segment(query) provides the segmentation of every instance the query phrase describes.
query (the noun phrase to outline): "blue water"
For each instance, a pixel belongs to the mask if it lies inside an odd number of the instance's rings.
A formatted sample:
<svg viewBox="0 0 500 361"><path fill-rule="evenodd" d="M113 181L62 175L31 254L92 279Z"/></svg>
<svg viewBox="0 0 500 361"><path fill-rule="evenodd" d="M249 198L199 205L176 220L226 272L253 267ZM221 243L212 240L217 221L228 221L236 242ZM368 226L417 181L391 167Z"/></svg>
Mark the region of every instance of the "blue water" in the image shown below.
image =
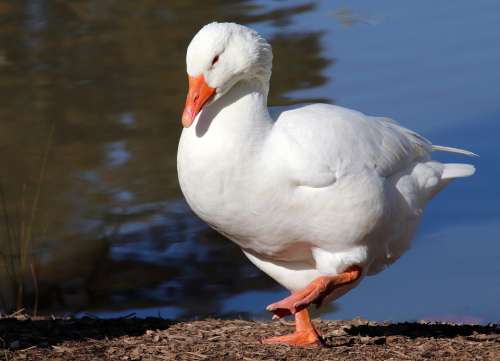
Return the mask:
<svg viewBox="0 0 500 361"><path fill-rule="evenodd" d="M321 317L345 319L359 316L376 320L448 320L470 322L500 321L500 165L496 158L500 151L500 2L491 0L442 2L360 1L279 1L219 2L212 7L201 4L185 8L158 1L140 5L126 0L109 8L94 0L93 7L52 5L45 1L33 0L15 10L20 17L11 16L13 32L4 34L7 52L0 51L0 92L8 105L0 110L0 142L6 146L1 159L10 173L2 177L13 190L29 176L37 178L40 152L45 143L43 122L55 121L55 133L43 196L45 229L37 252L41 292L41 311L111 317L135 313L139 316L196 317L207 316L269 318L264 307L287 293L250 264L234 245L211 230L188 209L178 188L174 156L180 131L179 118L186 89L184 51L195 30L212 20L242 20L274 42L275 54L270 105L306 100L321 99L374 115L388 116L440 145L460 147L481 155L477 159L448 154L434 154L437 159L447 162L470 162L478 168L475 176L454 181L429 204L411 250L384 272L366 279L355 289L325 309ZM191 13L190 21L183 21L185 12ZM294 8L283 16L280 10ZM8 298L8 290L1 289L3 296Z"/></svg>

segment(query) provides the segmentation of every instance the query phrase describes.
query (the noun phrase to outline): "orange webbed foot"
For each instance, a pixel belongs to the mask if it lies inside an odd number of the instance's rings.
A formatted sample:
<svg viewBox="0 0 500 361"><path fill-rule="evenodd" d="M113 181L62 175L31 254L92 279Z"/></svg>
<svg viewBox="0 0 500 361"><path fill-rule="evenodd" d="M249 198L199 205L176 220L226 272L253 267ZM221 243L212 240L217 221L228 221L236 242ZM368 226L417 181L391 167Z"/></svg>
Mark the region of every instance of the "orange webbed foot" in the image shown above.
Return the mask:
<svg viewBox="0 0 500 361"><path fill-rule="evenodd" d="M304 288L294 293L282 300L269 305L266 309L274 314L274 318L281 318L290 315L294 315L301 310L306 309L309 305L314 304L318 307L322 304L323 300L337 287L356 281L361 275L361 268L357 266L351 266L342 273L334 276L321 276L315 279Z"/></svg>
<svg viewBox="0 0 500 361"><path fill-rule="evenodd" d="M281 318L289 315L293 315L306 308L311 304L315 304L319 307L323 299L328 293L328 282L322 276L311 283L309 286L302 290L292 294L284 299L270 305L265 309L274 313L274 318Z"/></svg>
<svg viewBox="0 0 500 361"><path fill-rule="evenodd" d="M295 346L317 346L321 345L320 337L313 331L297 331L291 334L281 336L277 336L265 339L261 341L264 344L283 344Z"/></svg>
<svg viewBox="0 0 500 361"><path fill-rule="evenodd" d="M276 336L262 340L261 342L265 344L282 344L294 346L318 346L322 344L322 339L311 321L307 309L303 309L295 314L295 331L294 333L282 336Z"/></svg>

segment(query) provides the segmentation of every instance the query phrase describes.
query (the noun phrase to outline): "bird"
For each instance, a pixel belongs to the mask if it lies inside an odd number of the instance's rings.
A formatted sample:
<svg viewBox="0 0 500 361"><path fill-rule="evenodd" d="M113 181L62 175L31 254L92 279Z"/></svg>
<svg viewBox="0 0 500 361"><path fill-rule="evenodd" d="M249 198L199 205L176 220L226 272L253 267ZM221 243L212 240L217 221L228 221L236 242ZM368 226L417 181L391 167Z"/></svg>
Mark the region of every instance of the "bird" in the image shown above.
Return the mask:
<svg viewBox="0 0 500 361"><path fill-rule="evenodd" d="M249 261L289 291L289 296L266 307L276 320L292 314L295 318L295 332L260 340L264 344L286 344L296 346L313 346L322 344L322 337L311 320L308 309L312 305L318 307L336 299L355 287L367 276L375 275L396 261L410 248L412 239L427 202L454 179L473 175L476 169L472 164L444 163L432 159L432 152L440 151L476 156L472 152L457 148L435 145L422 136L387 117L370 116L358 111L331 104L303 104L284 107L268 107L267 103L273 60L272 47L260 34L248 27L234 23L213 22L199 29L187 47L186 64L189 87L181 120L183 127L178 146L177 168L180 187L188 205L208 225L238 245Z"/></svg>

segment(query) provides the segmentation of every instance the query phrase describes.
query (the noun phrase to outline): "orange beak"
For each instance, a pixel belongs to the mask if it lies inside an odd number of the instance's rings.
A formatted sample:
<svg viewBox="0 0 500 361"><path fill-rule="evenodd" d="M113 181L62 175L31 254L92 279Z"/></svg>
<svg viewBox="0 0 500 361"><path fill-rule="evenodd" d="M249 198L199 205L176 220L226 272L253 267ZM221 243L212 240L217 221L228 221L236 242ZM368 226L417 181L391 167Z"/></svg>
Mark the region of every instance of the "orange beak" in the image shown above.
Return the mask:
<svg viewBox="0 0 500 361"><path fill-rule="evenodd" d="M213 95L217 89L209 87L205 81L203 74L195 77L188 76L189 84L189 90L188 92L184 110L182 116L182 125L186 128L190 126L193 122L196 116Z"/></svg>

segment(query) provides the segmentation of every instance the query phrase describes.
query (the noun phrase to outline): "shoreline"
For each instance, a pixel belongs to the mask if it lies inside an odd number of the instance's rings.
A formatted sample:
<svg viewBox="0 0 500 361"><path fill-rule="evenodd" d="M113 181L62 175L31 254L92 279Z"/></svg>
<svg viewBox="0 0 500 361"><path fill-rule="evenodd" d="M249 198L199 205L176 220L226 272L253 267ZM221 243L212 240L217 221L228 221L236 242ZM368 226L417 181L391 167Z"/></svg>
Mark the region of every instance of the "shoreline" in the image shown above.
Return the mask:
<svg viewBox="0 0 500 361"><path fill-rule="evenodd" d="M401 323L375 322L359 319L340 321L315 320L315 324L323 336L325 345L319 347L295 348L287 346L263 345L258 342L262 338L289 333L293 330L293 323L284 321L251 321L239 319L226 320L210 319L195 321L179 321L151 317L143 319L132 317L105 319L86 317L79 319L47 317L30 318L25 316L0 318L0 354L7 360L231 360L386 360L390 359L399 360L500 360L500 324L477 325L434 322L405 322Z"/></svg>

